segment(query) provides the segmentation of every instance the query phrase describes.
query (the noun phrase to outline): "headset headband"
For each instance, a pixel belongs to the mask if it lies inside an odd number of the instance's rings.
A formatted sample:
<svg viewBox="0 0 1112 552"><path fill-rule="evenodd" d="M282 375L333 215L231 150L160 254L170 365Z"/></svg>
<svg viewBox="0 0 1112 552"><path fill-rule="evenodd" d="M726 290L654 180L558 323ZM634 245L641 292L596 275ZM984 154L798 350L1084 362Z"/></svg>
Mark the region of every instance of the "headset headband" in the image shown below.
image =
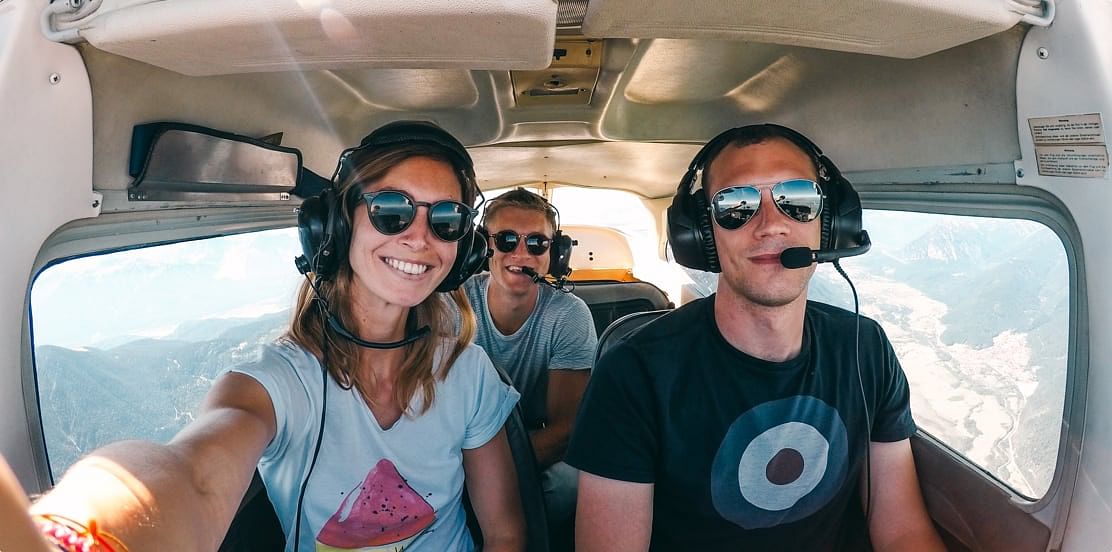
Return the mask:
<svg viewBox="0 0 1112 552"><path fill-rule="evenodd" d="M426 121L396 121L378 128L363 138L358 146L346 149L340 154L336 168L331 179L332 185L338 187L344 180L353 167L353 160L366 151L398 144L412 144L417 143L435 146L443 151L456 169L462 172L468 181L474 183L475 174L473 160L461 142L437 125ZM481 195L476 186L476 195Z"/></svg>
<svg viewBox="0 0 1112 552"><path fill-rule="evenodd" d="M681 180L678 192L686 191L690 193L694 191L695 177L702 173L700 185L705 184L708 161L713 161L722 150L732 143L748 135L758 137L762 140L778 137L788 140L811 158L820 184L840 177L840 172L830 159L824 154L819 146L799 132L787 127L771 123L763 123L738 127L721 132L705 144L692 160L683 179Z"/></svg>

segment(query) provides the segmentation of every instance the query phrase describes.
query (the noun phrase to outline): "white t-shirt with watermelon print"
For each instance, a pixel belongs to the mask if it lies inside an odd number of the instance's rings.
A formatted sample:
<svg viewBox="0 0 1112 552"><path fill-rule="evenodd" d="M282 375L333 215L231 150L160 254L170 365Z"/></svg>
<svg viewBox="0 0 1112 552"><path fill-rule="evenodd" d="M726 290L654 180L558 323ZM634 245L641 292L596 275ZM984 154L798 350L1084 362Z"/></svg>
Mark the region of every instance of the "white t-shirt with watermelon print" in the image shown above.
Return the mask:
<svg viewBox="0 0 1112 552"><path fill-rule="evenodd" d="M462 450L481 447L497 434L520 395L501 381L484 350L472 344L463 351L443 381L437 382L435 399L428 411L417 417L402 416L392 427L384 431L355 389L343 389L329 376L325 428L320 452L308 484L302 510L300 551L343 550L405 552L474 550L461 504L464 482ZM286 551L293 551L294 520L301 483L308 470L317 437L322 403L322 372L318 360L296 344L283 340L265 347L257 361L232 368L259 381L269 394L275 409L277 432L257 466L287 538ZM439 355L451 350L452 342L445 339L433 364L439 366Z"/></svg>

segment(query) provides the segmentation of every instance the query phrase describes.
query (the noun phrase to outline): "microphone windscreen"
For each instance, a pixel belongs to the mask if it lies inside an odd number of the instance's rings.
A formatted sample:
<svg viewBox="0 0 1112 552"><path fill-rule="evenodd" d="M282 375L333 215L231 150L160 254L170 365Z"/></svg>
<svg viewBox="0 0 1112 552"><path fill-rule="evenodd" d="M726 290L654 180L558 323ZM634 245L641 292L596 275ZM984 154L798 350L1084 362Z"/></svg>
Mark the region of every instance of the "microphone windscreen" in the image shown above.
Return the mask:
<svg viewBox="0 0 1112 552"><path fill-rule="evenodd" d="M804 247L792 247L784 250L780 256L780 262L785 268L794 269L803 268L811 265L814 261L813 253L811 249Z"/></svg>
<svg viewBox="0 0 1112 552"><path fill-rule="evenodd" d="M522 267L521 272L531 278L534 283L544 283L544 278L534 270L529 267Z"/></svg>

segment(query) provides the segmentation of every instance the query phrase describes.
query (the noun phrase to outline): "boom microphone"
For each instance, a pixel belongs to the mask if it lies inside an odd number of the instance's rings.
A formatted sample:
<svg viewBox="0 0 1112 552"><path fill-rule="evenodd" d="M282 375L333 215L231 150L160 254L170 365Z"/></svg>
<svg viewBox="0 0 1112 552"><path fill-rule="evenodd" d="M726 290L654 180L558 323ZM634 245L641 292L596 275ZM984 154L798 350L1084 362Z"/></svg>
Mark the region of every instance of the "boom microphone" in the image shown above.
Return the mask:
<svg viewBox="0 0 1112 552"><path fill-rule="evenodd" d="M534 283L546 283L545 279L533 269L529 267L521 267L521 272L526 275L530 277Z"/></svg>
<svg viewBox="0 0 1112 552"><path fill-rule="evenodd" d="M793 269L804 268L815 263L831 262L842 258L855 256L863 254L870 250L871 242L867 232L862 230L860 236L861 245L852 247L829 250L813 250L806 247L796 247L785 249L780 256L780 263L786 268Z"/></svg>
<svg viewBox="0 0 1112 552"><path fill-rule="evenodd" d="M570 293L573 289L566 286L567 278L559 278L554 282L550 281L543 276L539 274L533 269L529 267L521 267L521 273L522 273L530 277L534 283L541 285L545 285L563 293Z"/></svg>

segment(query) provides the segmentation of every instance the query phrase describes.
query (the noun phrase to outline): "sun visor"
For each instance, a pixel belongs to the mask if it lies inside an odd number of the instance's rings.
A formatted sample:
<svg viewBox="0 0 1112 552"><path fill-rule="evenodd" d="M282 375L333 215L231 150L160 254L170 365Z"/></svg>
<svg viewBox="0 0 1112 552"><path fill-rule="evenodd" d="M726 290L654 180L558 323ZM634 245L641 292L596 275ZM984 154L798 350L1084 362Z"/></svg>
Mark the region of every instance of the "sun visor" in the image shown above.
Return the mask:
<svg viewBox="0 0 1112 552"><path fill-rule="evenodd" d="M904 58L916 58L1002 32L1016 25L1024 17L1016 8L1017 0L776 0L708 0L696 2L677 2L673 0L590 0L581 30L586 37L629 38L715 39L771 43Z"/></svg>
<svg viewBox="0 0 1112 552"><path fill-rule="evenodd" d="M200 201L204 202L289 200L302 178L303 169L300 150L277 145L278 135L265 139L255 139L198 126L172 122L159 122L136 126L133 132L129 172L135 179L127 193L130 201Z"/></svg>
<svg viewBox="0 0 1112 552"><path fill-rule="evenodd" d="M444 2L440 0L331 0L327 1L281 0L247 1L211 0L179 0L128 5L126 0L105 0L90 23L81 30L81 36L98 49L184 74L196 76L314 69L381 68L453 68L507 70L544 68L551 61L557 14L557 0L533 0Z"/></svg>

